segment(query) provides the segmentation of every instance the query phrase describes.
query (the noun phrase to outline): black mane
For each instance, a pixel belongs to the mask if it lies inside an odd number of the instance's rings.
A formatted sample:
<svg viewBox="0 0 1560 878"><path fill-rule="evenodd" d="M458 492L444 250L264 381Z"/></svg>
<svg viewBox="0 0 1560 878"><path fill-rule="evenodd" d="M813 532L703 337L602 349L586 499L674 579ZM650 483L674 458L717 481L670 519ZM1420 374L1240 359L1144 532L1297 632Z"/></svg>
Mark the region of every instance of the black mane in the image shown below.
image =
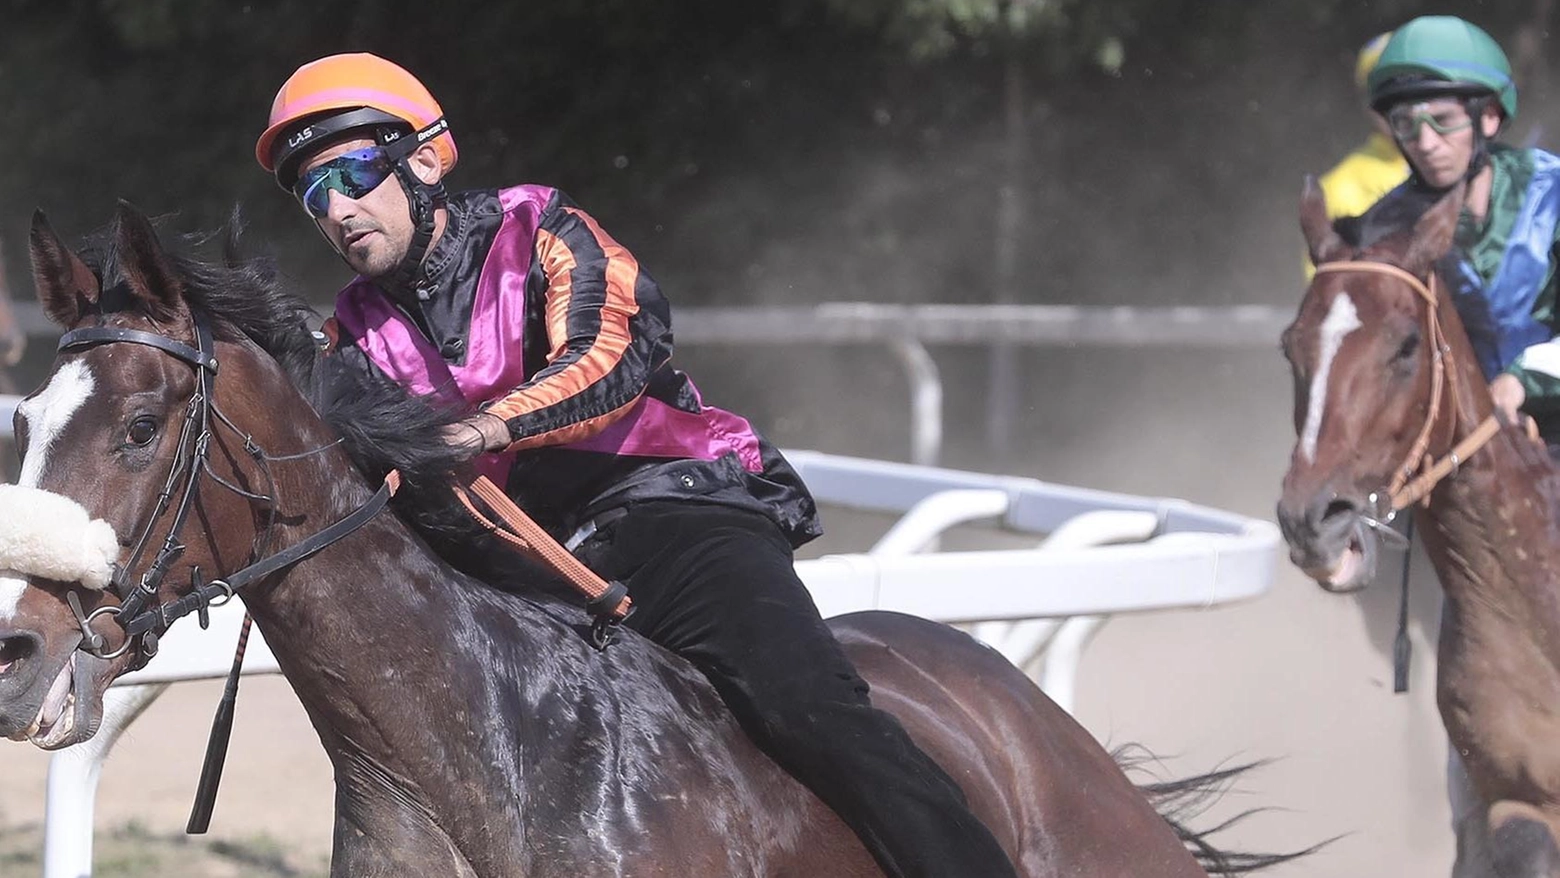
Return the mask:
<svg viewBox="0 0 1560 878"><path fill-rule="evenodd" d="M209 317L217 338L235 342L245 337L276 359L321 417L341 435L345 449L365 477L377 482L389 469L399 469L407 482L446 481L456 462L439 438L440 428L458 418L458 413L434 407L392 382L354 370L340 358L324 355L312 329L322 318L307 301L285 288L272 257L244 257L240 248L241 224L236 216L216 233L185 236L180 249L167 254L184 283L184 296L191 309ZM116 249L109 243L85 248L81 255L103 282L105 310L115 310L116 292L125 287ZM216 243L220 249L218 260L204 261L193 254ZM116 230L111 226L99 240L113 242Z"/></svg>

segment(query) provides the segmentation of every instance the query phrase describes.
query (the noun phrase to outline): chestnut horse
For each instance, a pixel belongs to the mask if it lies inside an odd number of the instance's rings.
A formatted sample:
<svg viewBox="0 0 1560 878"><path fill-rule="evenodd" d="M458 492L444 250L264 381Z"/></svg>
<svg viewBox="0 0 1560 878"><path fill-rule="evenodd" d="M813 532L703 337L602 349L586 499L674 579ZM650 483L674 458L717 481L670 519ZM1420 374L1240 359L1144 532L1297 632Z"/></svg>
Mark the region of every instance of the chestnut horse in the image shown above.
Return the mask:
<svg viewBox="0 0 1560 878"><path fill-rule="evenodd" d="M627 630L603 652L586 642L584 614L532 584L496 589L441 560L409 522L449 478L448 454L433 441L446 418L388 386L367 386L315 347L303 302L278 292L260 263L205 264L166 253L144 216L122 203L102 252L74 253L36 216L32 236L34 273L45 312L66 331L50 375L16 415L24 466L9 502L27 507L0 528L0 598L0 733L54 749L92 736L107 683L144 660L171 620L239 592L312 720L333 765L337 792L332 876L695 875L865 876L881 873L861 845L831 812L749 743L705 678L687 663ZM831 621L874 696L956 780L1025 876L1192 876L1240 871L1154 809L1186 784L1137 789L1095 739L998 654L952 628L904 615L862 612ZM376 485L393 464L405 478L393 514L374 514L388 493ZM426 532L450 541L463 538L448 526Z"/></svg>
<svg viewBox="0 0 1560 878"><path fill-rule="evenodd" d="M1560 484L1547 452L1518 428L1500 423L1454 300L1434 266L1451 244L1462 201L1460 189L1443 198L1410 229L1356 253L1326 220L1325 203L1310 181L1302 203L1302 226L1318 271L1282 341L1294 378L1294 419L1298 435L1277 513L1295 564L1331 592L1361 589L1371 580L1385 522L1410 507L1445 594L1438 654L1437 700L1446 730L1476 795L1476 813L1459 828L1457 875L1560 876L1560 621L1560 534L1556 527Z"/></svg>

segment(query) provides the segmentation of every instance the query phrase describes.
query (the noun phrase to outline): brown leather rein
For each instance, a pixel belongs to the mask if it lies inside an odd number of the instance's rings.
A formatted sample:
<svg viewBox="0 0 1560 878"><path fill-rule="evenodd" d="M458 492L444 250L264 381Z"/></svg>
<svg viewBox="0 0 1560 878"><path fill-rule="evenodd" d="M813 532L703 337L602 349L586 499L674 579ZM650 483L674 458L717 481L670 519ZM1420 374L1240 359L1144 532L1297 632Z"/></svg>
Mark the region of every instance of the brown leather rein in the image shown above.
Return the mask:
<svg viewBox="0 0 1560 878"><path fill-rule="evenodd" d="M1376 273L1393 277L1409 285L1427 303L1426 341L1431 347L1432 365L1430 402L1425 422L1401 465L1395 469L1386 493L1392 515L1421 501L1427 504L1430 493L1440 481L1456 474L1460 466L1500 431L1500 423L1492 413L1439 460L1433 460L1428 453L1432 431L1440 413L1443 397L1447 397L1452 410L1451 429L1456 430L1456 394L1447 394L1447 373L1451 364L1451 354L1439 318L1439 299L1436 293L1437 277L1432 273L1428 285L1410 272L1390 264L1364 261L1328 262L1317 267L1316 274L1354 272Z"/></svg>
<svg viewBox="0 0 1560 878"><path fill-rule="evenodd" d="M622 582L606 582L569 552L523 511L495 484L485 476L477 476L468 489L458 484L454 486L456 496L481 526L513 548L536 559L560 575L588 599L587 609L593 618L592 638L597 648L604 648L611 639L613 626L625 619L632 610L632 603ZM473 501L473 494L495 514L498 523L482 513Z"/></svg>

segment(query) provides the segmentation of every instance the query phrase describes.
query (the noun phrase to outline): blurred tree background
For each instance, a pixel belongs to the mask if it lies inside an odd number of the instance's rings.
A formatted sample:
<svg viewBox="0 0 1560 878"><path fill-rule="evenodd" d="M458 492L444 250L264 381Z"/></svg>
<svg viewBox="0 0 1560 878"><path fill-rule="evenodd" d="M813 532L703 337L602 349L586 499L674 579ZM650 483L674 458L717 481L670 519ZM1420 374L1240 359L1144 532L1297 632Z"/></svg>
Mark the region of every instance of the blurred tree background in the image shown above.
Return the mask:
<svg viewBox="0 0 1560 878"><path fill-rule="evenodd" d="M1132 209L1112 185L1133 182L1133 166L1214 185L1261 170L1293 181L1300 171L1262 158L1287 149L1241 123L1253 113L1281 114L1289 138L1343 149L1354 132L1346 106L1294 106L1297 93L1263 93L1275 76L1254 68L1276 49L1325 84L1324 103L1344 104L1349 57L1363 38L1422 11L1424 4L1402 0L1253 3L1248 0L781 0L759 5L706 0L564 0L548 3L376 0L330 4L294 0L249 4L196 0L8 0L0 45L0 105L6 108L9 159L0 169L0 237L16 241L34 204L45 208L67 230L93 226L123 196L156 213L179 212L181 228L215 224L239 201L255 229L297 274L333 286L336 273L294 206L271 185L249 156L276 88L297 64L334 51L368 50L393 58L423 78L445 105L463 154L454 185L493 185L532 180L560 184L640 251L653 270L697 279L673 289L678 299L748 299L751 256L830 222L819 210L874 164L932 168L952 159L942 173L911 174L927 206L916 215L873 216L867 204L848 207L858 225L835 224L840 258L850 261L930 230L969 232L973 251L962 264L922 266L959 284L916 285L913 298L981 300L996 266L976 242L1002 220L1001 191L1025 196L1028 231L1022 275L1049 268L1047 253L1079 246L1046 233L1070 225L1052 206L1090 200L1105 210ZM1532 20L1532 2L1468 3L1464 12L1507 42ZM853 273L849 290L808 288L805 298L905 297L902 283L873 288ZM1023 124L1022 180L1007 179L1001 151L1014 124ZM1318 111L1336 111L1326 129L1309 123ZM819 269L818 279L842 280L837 267Z"/></svg>

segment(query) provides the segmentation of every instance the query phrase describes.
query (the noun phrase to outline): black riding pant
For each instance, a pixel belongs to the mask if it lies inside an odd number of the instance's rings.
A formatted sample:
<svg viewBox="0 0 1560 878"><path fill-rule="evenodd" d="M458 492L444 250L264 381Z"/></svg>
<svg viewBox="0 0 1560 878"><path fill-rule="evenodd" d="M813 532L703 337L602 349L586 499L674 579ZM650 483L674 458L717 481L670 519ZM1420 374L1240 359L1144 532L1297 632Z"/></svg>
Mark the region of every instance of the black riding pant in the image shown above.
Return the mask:
<svg viewBox="0 0 1560 878"><path fill-rule="evenodd" d="M626 624L693 662L708 677L747 734L778 763L832 808L857 834L888 875L948 878L1000 878L1014 875L1013 867L987 828L972 814L958 785L913 743L897 719L871 706L865 684L821 618L807 590L794 572L792 550L776 526L759 514L719 506L681 502L651 502L637 505L579 547L579 555L603 576L625 582L636 608Z"/></svg>

